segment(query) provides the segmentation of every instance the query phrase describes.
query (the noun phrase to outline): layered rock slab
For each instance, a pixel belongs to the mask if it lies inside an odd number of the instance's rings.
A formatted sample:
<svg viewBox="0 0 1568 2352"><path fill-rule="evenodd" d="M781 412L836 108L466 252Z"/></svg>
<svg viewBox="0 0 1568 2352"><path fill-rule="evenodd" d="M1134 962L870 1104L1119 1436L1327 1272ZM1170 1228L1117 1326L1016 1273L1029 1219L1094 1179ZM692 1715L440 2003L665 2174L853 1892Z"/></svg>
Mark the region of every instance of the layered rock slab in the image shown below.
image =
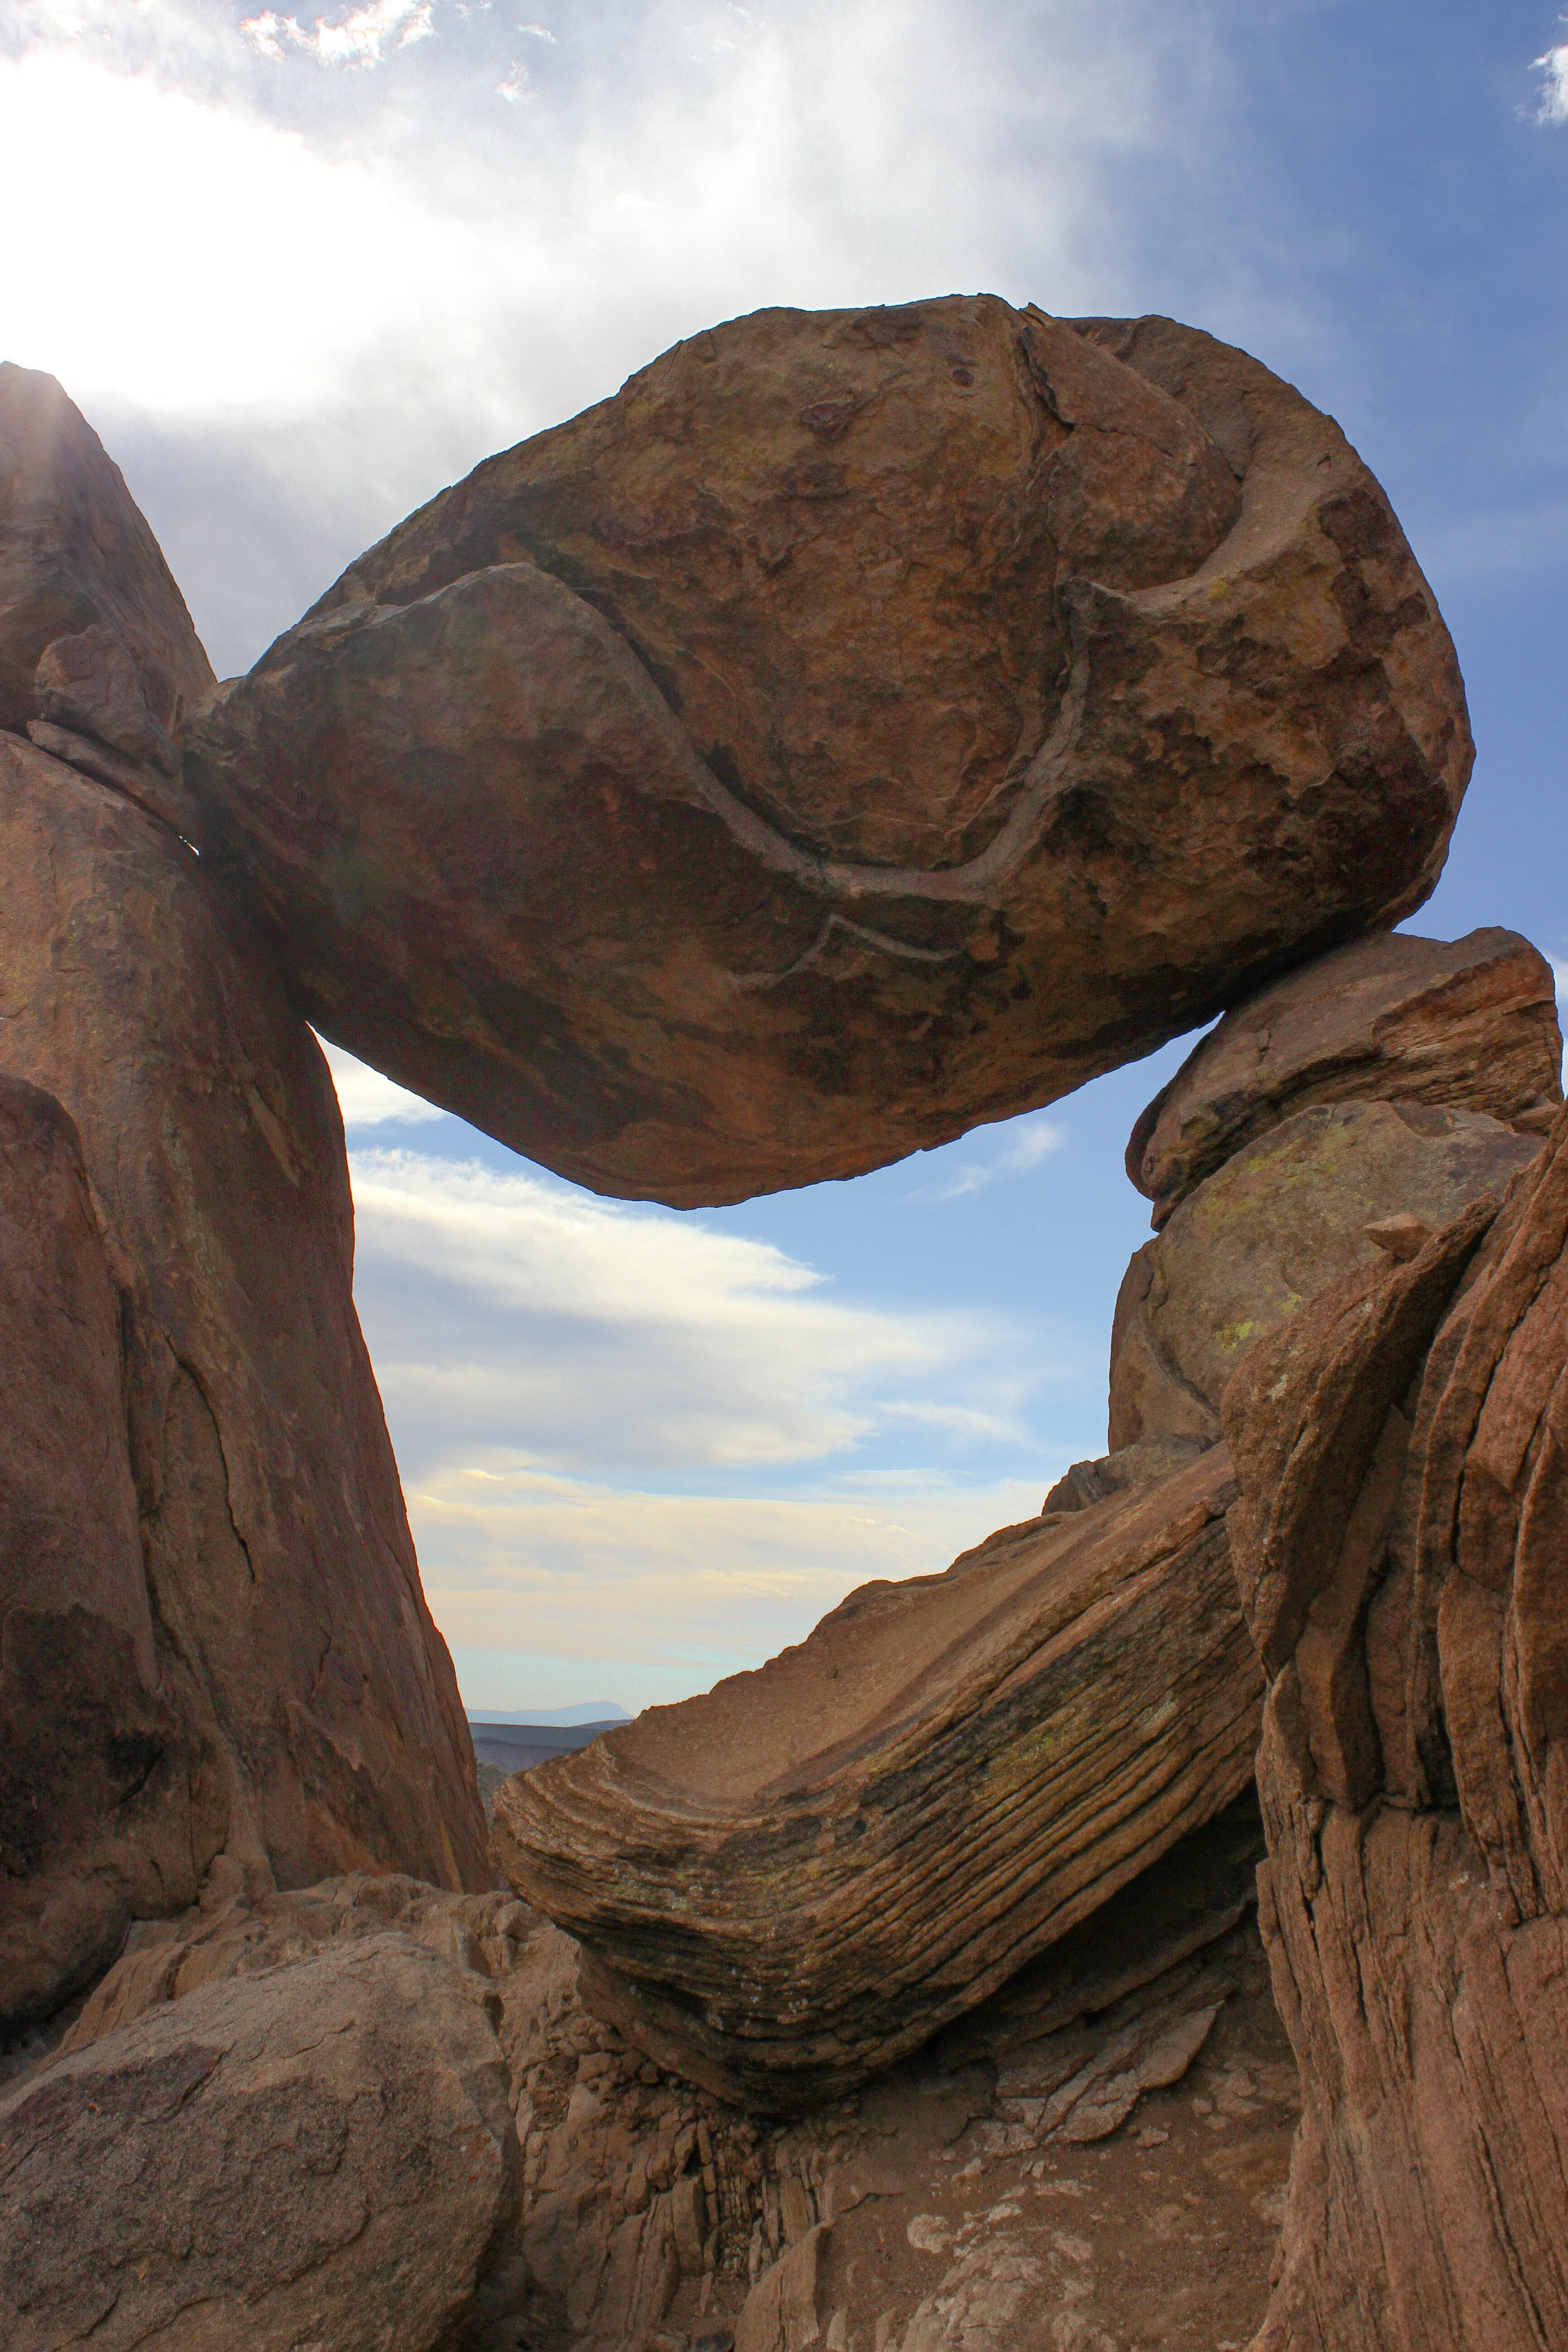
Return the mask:
<svg viewBox="0 0 1568 2352"><path fill-rule="evenodd" d="M469 1972L397 1935L382 1935L247 1979L216 1981L47 2065L0 2102L0 2332L11 2352L56 2352L85 2341L106 2352L166 2347L169 2352L297 2352L302 2345L331 2346L334 2352L437 2352L462 2324L493 2241L515 2210L521 2172L492 1994Z"/></svg>
<svg viewBox="0 0 1568 2352"><path fill-rule="evenodd" d="M516 1888L584 1942L585 1997L650 2055L726 2095L784 2110L848 2089L974 2005L1247 1784L1252 1769L1259 1682L1237 1612L1223 1521L1234 1491L1223 1447L1157 1486L1076 1515L1004 1530L941 1576L863 1587L795 1649L678 1707L654 1709L583 1750L505 1782L494 1801L493 1851Z"/></svg>
<svg viewBox="0 0 1568 2352"><path fill-rule="evenodd" d="M326 1066L240 908L176 835L137 805L13 737L0 734L0 853L8 882L0 1071L47 1087L71 1117L80 1152L56 1136L58 1186L96 1303L58 1348L33 1348L29 1407L47 1429L85 1391L97 1415L114 1508L76 1508L81 1469L51 1484L6 1530L7 1702L34 1769L47 1774L70 1743L69 1710L90 1685L110 1727L124 1696L126 1732L150 1775L188 1779L188 1842L174 1863L155 1838L142 1855L132 1911L179 1909L220 1849L265 1880L301 1885L343 1867L408 1868L440 1884L486 1885L490 1877L469 1741L448 1657L425 1603L382 1410L352 1302L353 1220L341 1122ZM13 2021L67 1996L85 1962L63 1953L52 1990L37 1982L32 1915L43 1894L29 1867L0 1883L1 2014ZM116 1814L111 1790L87 1774L50 1796L84 1858ZM35 1245L25 1184L5 1234L8 1265ZM130 1652L92 1633L95 1580L118 1596L101 1622L124 1633ZM59 1670L23 1668L30 1628Z"/></svg>
<svg viewBox="0 0 1568 2352"><path fill-rule="evenodd" d="M1158 1236L1133 1255L1118 1296L1111 1339L1109 1441L1113 1453L1160 1441L1212 1443L1218 1436L1223 1394L1250 1348L1320 1291L1351 1271L1386 1263L1387 1221L1405 1216L1417 1232L1438 1230L1482 1194L1497 1197L1539 1151L1542 1139L1482 1113L1421 1103L1352 1100L1301 1109L1244 1147L1181 1202Z"/></svg>
<svg viewBox="0 0 1568 2352"><path fill-rule="evenodd" d="M5 362L0 364L0 730L37 731L47 749L129 792L190 835L198 822L180 783L175 738L189 710L211 690L215 678L184 604L150 529L100 441L53 377Z"/></svg>
<svg viewBox="0 0 1568 2352"><path fill-rule="evenodd" d="M1543 1134L1562 1099L1562 1042L1552 966L1518 933L1489 927L1450 943L1395 933L1358 940L1293 972L1224 1016L1138 1119L1127 1150L1128 1176L1152 1202L1155 1229L1163 1226L1176 1205L1228 1160L1294 1113L1323 1102L1401 1101L1476 1112Z"/></svg>
<svg viewBox="0 0 1568 2352"><path fill-rule="evenodd" d="M1471 2343L1510 2352L1568 2339L1568 2060L1560 1992L1568 1957L1568 1734L1565 1359L1568 1354L1568 1131L1560 1117L1549 1146L1498 1209L1479 1202L1405 1264L1347 1278L1258 1348L1227 1394L1225 1419L1244 1492L1230 1518L1240 1591L1270 1682L1258 1770L1271 1859L1261 1877L1262 1917L1279 2000L1301 2066L1304 2105L1278 2280L1260 2352L1440 2352Z"/></svg>
<svg viewBox="0 0 1568 2352"><path fill-rule="evenodd" d="M1288 961L1411 911L1435 881L1472 758L1461 685L1443 622L1380 489L1332 423L1250 358L1169 321L1068 323L980 296L872 311L756 313L680 344L585 415L487 463L382 541L189 730L185 775L214 848L247 892L311 1021L354 1054L563 1174L603 1192L691 1206L857 1172L1051 1099L1201 1020Z"/></svg>

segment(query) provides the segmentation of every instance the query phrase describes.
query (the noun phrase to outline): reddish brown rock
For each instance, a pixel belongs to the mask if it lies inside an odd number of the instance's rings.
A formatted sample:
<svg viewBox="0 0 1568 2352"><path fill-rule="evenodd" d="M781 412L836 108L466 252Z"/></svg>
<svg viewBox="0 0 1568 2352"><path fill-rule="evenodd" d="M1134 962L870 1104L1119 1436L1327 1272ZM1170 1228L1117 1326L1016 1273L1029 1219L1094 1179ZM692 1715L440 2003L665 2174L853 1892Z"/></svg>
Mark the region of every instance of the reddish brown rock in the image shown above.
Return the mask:
<svg viewBox="0 0 1568 2352"><path fill-rule="evenodd" d="M216 1981L46 2066L0 2100L0 2335L10 2352L56 2352L88 2341L103 2352L447 2352L462 2327L496 2236L514 2213L521 2168L495 2022L500 2002L475 1974L394 1933L349 1943L256 1976Z"/></svg>
<svg viewBox="0 0 1568 2352"><path fill-rule="evenodd" d="M214 685L212 670L156 541L97 436L52 376L0 362L0 730L37 729L47 749L126 789L190 835L197 821L179 782L179 757L173 740L189 710Z"/></svg>
<svg viewBox="0 0 1568 2352"><path fill-rule="evenodd" d="M1056 1097L1208 1015L1283 964L1411 911L1439 872L1472 751L1449 638L1382 492L1333 424L1251 359L1170 321L1068 323L979 296L890 310L757 313L683 342L584 415L488 462L375 547L191 730L185 781L280 953L299 1003L326 1035L539 1160L602 1192L690 1206L856 1172Z"/></svg>
<svg viewBox="0 0 1568 2352"><path fill-rule="evenodd" d="M1175 1205L1236 1153L1297 1112L1318 1103L1381 1099L1475 1111L1542 1134L1562 1099L1562 1042L1552 966L1521 935L1494 928L1476 930L1452 944L1394 933L1359 940L1302 968L1225 1015L1139 1118L1128 1146L1127 1169L1133 1184L1154 1202L1152 1224L1163 1228Z"/></svg>
<svg viewBox="0 0 1568 2352"><path fill-rule="evenodd" d="M238 908L179 838L132 803L12 737L0 736L0 858L7 880L0 1066L58 1097L80 1136L37 1119L11 1187L5 1251L27 1391L19 1451L35 1466L5 1533L6 1701L30 1756L6 1807L68 1755L113 1748L123 1706L124 1754L53 1784L37 1855L0 1882L0 2015L18 2016L70 1990L75 1962L42 1985L31 1922L72 1854L82 1860L86 1903L177 1910L219 1847L252 1873L298 1885L345 1867L405 1870L448 1885L490 1883L471 1750L447 1654L425 1605L393 1456L352 1301L353 1223L341 1122L325 1063ZM163 1851L184 1804L192 1827L177 1867ZM66 1459L95 1432L102 1471ZM44 1245L35 1189L62 1238Z"/></svg>
<svg viewBox="0 0 1568 2352"><path fill-rule="evenodd" d="M224 1838L217 1757L190 1706L189 1687L161 1654L143 1568L124 1391L121 1288L99 1227L76 1129L55 1098L15 1079L0 1078L0 1354L5 1365L5 1412L0 1417L0 2019L10 2027L47 2013L113 1959L132 1915L194 1899L198 1877Z"/></svg>
<svg viewBox="0 0 1568 2352"><path fill-rule="evenodd" d="M1411 1218L1415 1231L1436 1231L1483 1193L1498 1195L1541 1148L1541 1139L1479 1113L1405 1102L1352 1101L1300 1111L1240 1150L1181 1202L1158 1237L1134 1255L1119 1293L1111 1341L1109 1443L1114 1451L1161 1439L1214 1441L1226 1387L1252 1345L1343 1273L1387 1261L1390 1219Z"/></svg>
<svg viewBox="0 0 1568 2352"><path fill-rule="evenodd" d="M1568 2054L1561 1992L1568 1960L1568 1570L1564 1366L1568 1354L1568 1127L1560 1117L1549 1147L1497 1210L1479 1202L1410 1259L1346 1277L1257 1349L1226 1395L1225 1418L1244 1493L1230 1519L1240 1591L1270 1679L1258 1772L1271 1859L1262 1875L1263 1919L1279 2001L1300 2062L1305 2105L1276 2288L1258 2352L1518 2352L1568 2341Z"/></svg>
<svg viewBox="0 0 1568 2352"><path fill-rule="evenodd" d="M795 1649L679 1706L653 1709L582 1750L504 1782L495 1800L493 1847L516 1888L583 1941L587 1998L649 2055L727 2095L784 2109L848 2089L974 2005L1247 1783L1256 1739L1257 1668L1237 1615L1222 1517L1235 1492L1220 1447L1171 1479L1073 1516L1003 1530L942 1575L863 1587Z"/></svg>

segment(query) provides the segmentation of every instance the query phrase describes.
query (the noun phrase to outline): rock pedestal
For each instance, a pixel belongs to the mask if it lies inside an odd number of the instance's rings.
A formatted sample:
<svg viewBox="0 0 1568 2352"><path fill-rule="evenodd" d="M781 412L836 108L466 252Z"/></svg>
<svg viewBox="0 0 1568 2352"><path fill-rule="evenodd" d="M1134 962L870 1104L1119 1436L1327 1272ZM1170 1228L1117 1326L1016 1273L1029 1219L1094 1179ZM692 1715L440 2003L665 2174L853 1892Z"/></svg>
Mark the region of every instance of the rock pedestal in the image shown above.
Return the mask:
<svg viewBox="0 0 1568 2352"><path fill-rule="evenodd" d="M10 1492L1 1579L6 1876L0 1883L0 2019L46 2012L111 1958L129 1916L179 1908L220 1849L262 1877L300 1885L342 1867L405 1868L449 1886L489 1883L469 1741L447 1655L426 1608L390 1445L352 1301L353 1224L341 1122L325 1064L240 909L174 831L127 798L14 737L0 734L0 857L7 878L0 1072L49 1091L7 1090L5 1347L22 1391L12 1422L26 1482Z"/></svg>
<svg viewBox="0 0 1568 2352"><path fill-rule="evenodd" d="M1225 1419L1244 1494L1229 1522L1242 1596L1270 1685L1258 1773L1271 1858L1262 1875L1262 1917L1279 2000L1301 2066L1305 2105L1276 2291L1258 2352L1514 2352L1568 2341L1568 2048L1562 2003L1568 1940L1568 1121L1560 1117L1547 1149L1497 1206L1480 1202L1406 1262L1343 1279L1258 1347L1226 1395Z"/></svg>
<svg viewBox="0 0 1568 2352"><path fill-rule="evenodd" d="M1067 322L985 296L862 311L763 311L684 341L585 415L490 460L390 534L188 729L184 776L211 845L252 904L309 1018L350 1051L550 1167L600 1192L693 1206L858 1172L1060 1096L1203 1020L1288 963L1412 911L1436 880L1472 758L1462 690L1447 633L1382 492L1333 423L1246 355L1167 320Z"/></svg>
<svg viewBox="0 0 1568 2352"><path fill-rule="evenodd" d="M1226 1014L1138 1119L1125 1160L1131 1181L1152 1201L1154 1227L1226 1161L1289 1118L1316 1105L1380 1101L1478 1113L1538 1137L1546 1131L1562 1099L1562 1044L1552 966L1518 933L1490 927L1450 943L1395 932L1358 940L1289 975Z"/></svg>

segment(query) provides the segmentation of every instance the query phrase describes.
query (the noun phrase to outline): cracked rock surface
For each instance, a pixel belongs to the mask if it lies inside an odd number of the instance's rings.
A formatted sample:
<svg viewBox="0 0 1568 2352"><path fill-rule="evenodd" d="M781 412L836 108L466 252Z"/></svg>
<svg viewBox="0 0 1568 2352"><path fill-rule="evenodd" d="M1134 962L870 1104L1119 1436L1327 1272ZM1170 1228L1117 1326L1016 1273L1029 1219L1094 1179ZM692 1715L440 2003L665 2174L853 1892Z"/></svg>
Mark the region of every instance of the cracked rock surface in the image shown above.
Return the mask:
<svg viewBox="0 0 1568 2352"><path fill-rule="evenodd" d="M1262 1923L1279 2005L1300 2062L1304 2107L1278 2280L1259 2352L1518 2352L1568 2341L1568 2061L1562 1999L1568 1958L1568 1114L1560 1114L1546 1146L1501 1202L1480 1201L1411 1255L1338 1283L1258 1349L1226 1395L1225 1421L1244 1490L1230 1519L1241 1596L1270 1682L1258 1772L1271 1859L1260 1877Z"/></svg>
<svg viewBox="0 0 1568 2352"><path fill-rule="evenodd" d="M726 2102L659 2067L584 2006L574 1942L510 1895L456 1896L405 1878L349 1877L254 1898L220 1867L187 1915L142 1927L53 2053L16 2062L0 2108L0 2294L26 2293L25 2351L72 2345L90 2325L122 2326L149 2348L321 2342L347 2352L910 2352L1241 2347L1262 2313L1297 2104L1293 2066L1269 1998L1253 1911L1258 1810L1246 1799L1189 1838L960 2024L851 2096L812 2107L787 2123ZM120 2320L93 2317L133 2217L149 2274L125 2274ZM202 2330L197 2287L256 2298L228 2336ZM147 2096L148 2067L196 2050L183 2105ZM237 2022L266 2070L203 2073ZM477 2137L466 2188L449 2165L450 2125ZM374 2262L346 2252L346 2217L363 2207ZM68 2220L78 2233L75 2263L41 2262ZM421 2164L429 2183L411 2209L403 2192ZM497 2132L496 2081L515 2141ZM221 2226L242 2191L247 2226ZM74 2164L89 2141L104 2163Z"/></svg>
<svg viewBox="0 0 1568 2352"><path fill-rule="evenodd" d="M93 1538L116 1561L94 1587L79 1549L73 1479L35 1488L30 1516L9 1522L0 1584L4 1625L0 2021L46 2015L104 1966L132 1916L179 1910L222 1852L261 1885L306 1884L347 1866L408 1867L449 1886L490 1883L471 1750L448 1656L426 1607L389 1439L352 1300L353 1220L341 1120L325 1062L240 908L172 828L126 797L13 735L0 734L0 860L6 878L0 1073L47 1091L68 1116L77 1141L53 1144L71 1170L80 1251L97 1255L95 1323L62 1317L35 1359L46 1393L95 1379L93 1438L120 1467ZM125 1734L112 1771L62 1775L62 1764L105 1730ZM22 1184L16 1234L33 1216Z"/></svg>

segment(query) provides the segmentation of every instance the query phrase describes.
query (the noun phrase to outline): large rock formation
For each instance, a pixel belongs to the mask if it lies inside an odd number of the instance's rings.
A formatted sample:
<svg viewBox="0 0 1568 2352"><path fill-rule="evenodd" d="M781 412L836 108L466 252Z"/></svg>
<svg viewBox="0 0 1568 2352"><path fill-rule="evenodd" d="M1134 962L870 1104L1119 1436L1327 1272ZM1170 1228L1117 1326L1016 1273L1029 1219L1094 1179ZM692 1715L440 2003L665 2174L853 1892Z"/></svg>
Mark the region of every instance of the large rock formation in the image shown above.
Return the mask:
<svg viewBox="0 0 1568 2352"><path fill-rule="evenodd" d="M1156 1230L1192 1192L1235 1154L1293 1114L1322 1102L1396 1101L1479 1112L1540 1135L1563 1098L1554 973L1544 957L1519 934L1493 928L1476 930L1453 944L1395 933L1358 940L1292 973L1225 1015L1141 1116L1128 1142L1127 1169L1132 1182L1152 1201Z"/></svg>
<svg viewBox="0 0 1568 2352"><path fill-rule="evenodd" d="M605 1192L694 1206L858 1171L1055 1097L1201 1020L1288 962L1411 911L1438 872L1472 754L1449 638L1384 498L1336 426L1252 359L1168 320L1065 322L980 296L887 310L760 313L683 342L584 415L487 463L373 550L193 728L184 772L212 840L276 941L298 1002L326 1035L560 1172Z"/></svg>
<svg viewBox="0 0 1568 2352"><path fill-rule="evenodd" d="M0 730L31 731L44 746L137 797L191 837L198 822L179 782L179 757L174 740L190 708L211 689L214 677L182 597L149 528L97 436L51 375L0 362Z"/></svg>
<svg viewBox="0 0 1568 2352"><path fill-rule="evenodd" d="M55 1098L22 1082L0 1077L0 1349L5 1363L5 1412L0 1418L0 2020L44 2014L85 1977L114 1958L131 1916L194 1899L197 1878L226 1831L217 1759L179 1663L160 1652L139 1537L138 1496L125 1410L122 1288L95 1211L77 1132Z"/></svg>
<svg viewBox="0 0 1568 2352"><path fill-rule="evenodd" d="M437 2352L463 2323L493 2241L514 2210L522 2172L490 1993L473 1974L391 1934L342 1946L290 1967L212 1983L57 2062L0 2101L0 2333L9 2352L54 2352L87 2341L107 2352L293 2352L312 2345L342 2352Z"/></svg>
<svg viewBox="0 0 1568 2352"><path fill-rule="evenodd" d="M1243 1600L1270 1683L1258 1769L1271 1860L1263 1875L1263 1920L1279 2000L1302 2068L1305 2102L1278 2284L1259 2352L1524 2352L1568 2342L1568 2044L1562 2027L1568 1966L1568 1118L1559 1118L1548 1148L1497 1208L1479 1202L1406 1263L1346 1277L1258 1347L1226 1395L1225 1420L1245 1493L1230 1517Z"/></svg>
<svg viewBox="0 0 1568 2352"><path fill-rule="evenodd" d="M495 1799L496 1856L518 1890L583 1940L588 1999L658 2061L730 2095L784 2110L852 2087L977 2002L1247 1783L1257 1734L1257 1675L1237 1612L1223 1517L1235 1491L1223 1447L1158 1486L1078 1517L1007 1528L940 1576L865 1586L782 1657L678 1706L654 1709L582 1750L507 1780Z"/></svg>
<svg viewBox="0 0 1568 2352"><path fill-rule="evenodd" d="M25 1088L7 1092L5 1347L21 1384L15 1439L26 1481L12 1489L1 1578L6 1874L0 1882L0 2018L11 2022L53 2006L111 1958L130 1916L180 1907L220 1848L255 1873L297 1885L342 1867L404 1868L451 1885L489 1883L470 1746L448 1658L425 1605L390 1444L352 1302L353 1223L341 1121L324 1061L238 908L175 834L140 806L12 736L0 735L0 857L7 881L0 1070L48 1089L70 1119Z"/></svg>
<svg viewBox="0 0 1568 2352"><path fill-rule="evenodd" d="M1373 1265L1383 1255L1378 1233L1388 1219L1404 1216L1435 1231L1484 1192L1497 1193L1536 1154L1541 1139L1481 1113L1417 1102L1351 1099L1301 1110L1245 1146L1182 1201L1157 1238L1134 1254L1118 1296L1111 1339L1109 1441L1112 1452L1157 1439L1218 1437L1224 1390L1250 1346L1322 1287L1353 1267Z"/></svg>

